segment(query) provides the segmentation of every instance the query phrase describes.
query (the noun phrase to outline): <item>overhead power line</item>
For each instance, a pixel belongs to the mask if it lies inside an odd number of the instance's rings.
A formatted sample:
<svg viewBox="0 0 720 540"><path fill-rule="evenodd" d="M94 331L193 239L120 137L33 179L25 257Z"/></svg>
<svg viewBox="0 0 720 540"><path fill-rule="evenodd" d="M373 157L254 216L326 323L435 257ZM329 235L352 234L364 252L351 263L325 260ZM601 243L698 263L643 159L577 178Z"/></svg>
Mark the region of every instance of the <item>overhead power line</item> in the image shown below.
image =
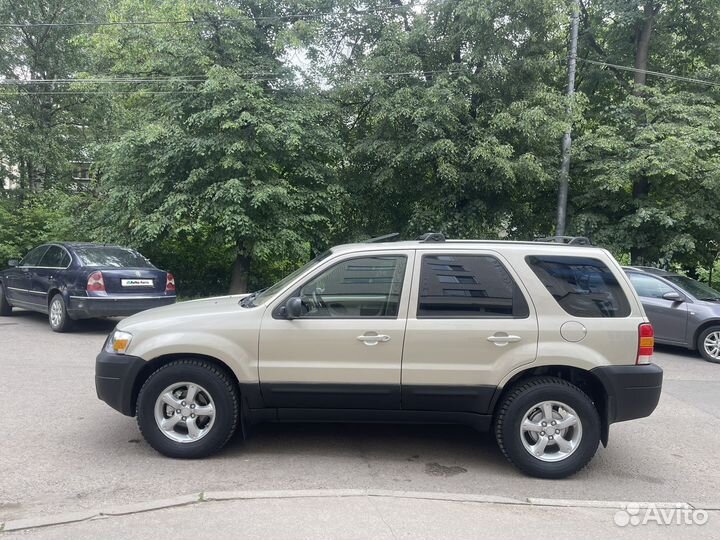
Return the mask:
<svg viewBox="0 0 720 540"><path fill-rule="evenodd" d="M44 84L60 83L65 84L78 84L82 83L102 85L109 84L139 84L143 85L152 84L183 83L200 83L209 82L208 78L197 77L184 79L180 78L104 78L99 77L91 79L76 78L62 79L49 79L21 81L10 80L0 81L0 87L4 86L8 87L15 86L18 90L11 92L0 92L1 96L16 95L81 94L86 93L90 94L106 92L97 90L37 90L22 91L18 89L30 86L37 82ZM366 73L359 74L349 77L349 80L360 80L375 77L415 76L422 76L432 74L450 74L467 73L467 69L457 70L449 70L422 70ZM255 73L235 73L234 75L241 77L242 81L263 80L275 78L282 73L274 72L257 72ZM163 93L206 92L208 89L199 88L195 90L170 90L158 92ZM137 90L108 91L108 93L131 93L140 92L153 93L149 91L137 89Z"/></svg>
<svg viewBox="0 0 720 540"><path fill-rule="evenodd" d="M716 87L720 87L720 82L699 79L655 71L646 70L605 62L579 58L580 61L591 64L615 69L624 71L644 73L648 75L660 77L668 79Z"/></svg>
<svg viewBox="0 0 720 540"><path fill-rule="evenodd" d="M165 25L209 24L226 23L232 23L252 21L258 22L279 20L290 21L321 18L329 16L361 16L403 10L407 10L409 6L388 6L362 10L355 10L342 12L324 11L306 13L282 14L263 16L256 16L248 15L241 17L233 18L201 19L152 20L118 21L83 21L59 22L0 23L0 28L51 28L105 26L142 26Z"/></svg>

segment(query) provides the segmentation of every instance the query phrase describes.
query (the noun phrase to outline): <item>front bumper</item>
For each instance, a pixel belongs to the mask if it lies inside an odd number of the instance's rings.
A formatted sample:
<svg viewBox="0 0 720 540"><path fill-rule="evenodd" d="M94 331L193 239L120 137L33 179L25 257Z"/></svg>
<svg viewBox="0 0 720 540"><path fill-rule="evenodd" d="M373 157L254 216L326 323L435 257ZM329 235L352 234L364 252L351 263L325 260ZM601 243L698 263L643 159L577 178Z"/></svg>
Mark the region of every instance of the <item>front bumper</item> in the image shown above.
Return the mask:
<svg viewBox="0 0 720 540"><path fill-rule="evenodd" d="M95 378L96 392L99 399L103 401L113 408L128 416L135 416L135 411L133 405L135 399L134 392L134 385L138 375L147 362L141 358L128 355L110 353L103 351L96 357Z"/></svg>
<svg viewBox="0 0 720 540"><path fill-rule="evenodd" d="M125 296L102 296L94 297L70 296L67 309L70 316L74 319L129 316L152 308L175 304L176 296L157 295L158 296L129 297Z"/></svg>
<svg viewBox="0 0 720 540"><path fill-rule="evenodd" d="M663 371L659 366L652 364L642 365L605 366L595 368L590 371L598 377L605 387L608 396L607 405L607 416L608 424L649 416L655 409L659 401L662 385Z"/></svg>

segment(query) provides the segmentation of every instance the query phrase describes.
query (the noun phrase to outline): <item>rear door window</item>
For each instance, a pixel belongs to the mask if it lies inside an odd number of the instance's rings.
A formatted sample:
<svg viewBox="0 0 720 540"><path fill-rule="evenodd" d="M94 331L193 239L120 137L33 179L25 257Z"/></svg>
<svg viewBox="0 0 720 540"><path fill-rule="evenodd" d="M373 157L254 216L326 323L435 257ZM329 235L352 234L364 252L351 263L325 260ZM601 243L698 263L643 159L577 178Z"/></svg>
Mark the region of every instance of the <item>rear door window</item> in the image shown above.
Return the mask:
<svg viewBox="0 0 720 540"><path fill-rule="evenodd" d="M631 311L629 302L619 283L608 267L600 260L588 257L556 256L526 256L526 262L558 303L568 314L578 317L609 318L629 316Z"/></svg>
<svg viewBox="0 0 720 540"><path fill-rule="evenodd" d="M43 256L38 266L48 268L65 268L70 261L66 259L67 255L63 249L57 246L50 246Z"/></svg>
<svg viewBox="0 0 720 540"><path fill-rule="evenodd" d="M524 318L529 316L529 310L526 300L513 279L501 262L495 257L488 255L469 255L439 254L441 255L423 255L421 268L417 314L417 318Z"/></svg>

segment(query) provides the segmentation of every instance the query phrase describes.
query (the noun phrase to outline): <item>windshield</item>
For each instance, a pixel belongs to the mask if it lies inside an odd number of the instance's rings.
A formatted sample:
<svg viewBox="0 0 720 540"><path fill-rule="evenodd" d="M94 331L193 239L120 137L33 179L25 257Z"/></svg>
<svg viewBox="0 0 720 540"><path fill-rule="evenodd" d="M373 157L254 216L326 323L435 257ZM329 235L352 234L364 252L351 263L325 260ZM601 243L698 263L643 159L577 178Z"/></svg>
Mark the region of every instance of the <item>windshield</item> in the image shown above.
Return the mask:
<svg viewBox="0 0 720 540"><path fill-rule="evenodd" d="M707 285L685 276L663 276L669 281L679 286L699 300L720 300L720 292L719 292Z"/></svg>
<svg viewBox="0 0 720 540"><path fill-rule="evenodd" d="M253 301L255 304L259 304L267 300L279 292L288 284L311 267L328 257L331 253L331 250L327 250L310 261L271 286L261 291L254 297Z"/></svg>
<svg viewBox="0 0 720 540"><path fill-rule="evenodd" d="M74 250L84 266L93 267L132 268L155 268L145 257L134 251L126 248L112 247L82 247Z"/></svg>

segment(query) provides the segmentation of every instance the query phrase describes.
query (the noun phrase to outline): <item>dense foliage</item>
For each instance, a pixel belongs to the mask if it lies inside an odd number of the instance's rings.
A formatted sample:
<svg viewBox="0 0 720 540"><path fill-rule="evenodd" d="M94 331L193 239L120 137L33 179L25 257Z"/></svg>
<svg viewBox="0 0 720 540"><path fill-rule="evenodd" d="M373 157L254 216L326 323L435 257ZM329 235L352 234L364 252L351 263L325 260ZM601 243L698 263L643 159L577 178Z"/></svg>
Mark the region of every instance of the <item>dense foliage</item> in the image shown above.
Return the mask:
<svg viewBox="0 0 720 540"><path fill-rule="evenodd" d="M156 263L176 273L182 292L197 294L262 287L328 245L396 231L409 238L431 229L456 237L531 238L553 234L562 133L572 124L573 136L568 232L589 236L627 261L676 267L707 278L720 253L720 34L720 0L582 0L581 5L577 92L571 109L564 96L570 0L300 0L126 0L94 4L81 0L0 0L0 19L7 22L176 21L172 24L0 27L0 75L6 79L86 79L82 81L0 85L0 177L8 188L0 192L0 257L17 256L36 242L58 238L118 242L138 247ZM93 161L89 186L72 181L74 162ZM644 73L648 70L674 74L673 79Z"/></svg>

